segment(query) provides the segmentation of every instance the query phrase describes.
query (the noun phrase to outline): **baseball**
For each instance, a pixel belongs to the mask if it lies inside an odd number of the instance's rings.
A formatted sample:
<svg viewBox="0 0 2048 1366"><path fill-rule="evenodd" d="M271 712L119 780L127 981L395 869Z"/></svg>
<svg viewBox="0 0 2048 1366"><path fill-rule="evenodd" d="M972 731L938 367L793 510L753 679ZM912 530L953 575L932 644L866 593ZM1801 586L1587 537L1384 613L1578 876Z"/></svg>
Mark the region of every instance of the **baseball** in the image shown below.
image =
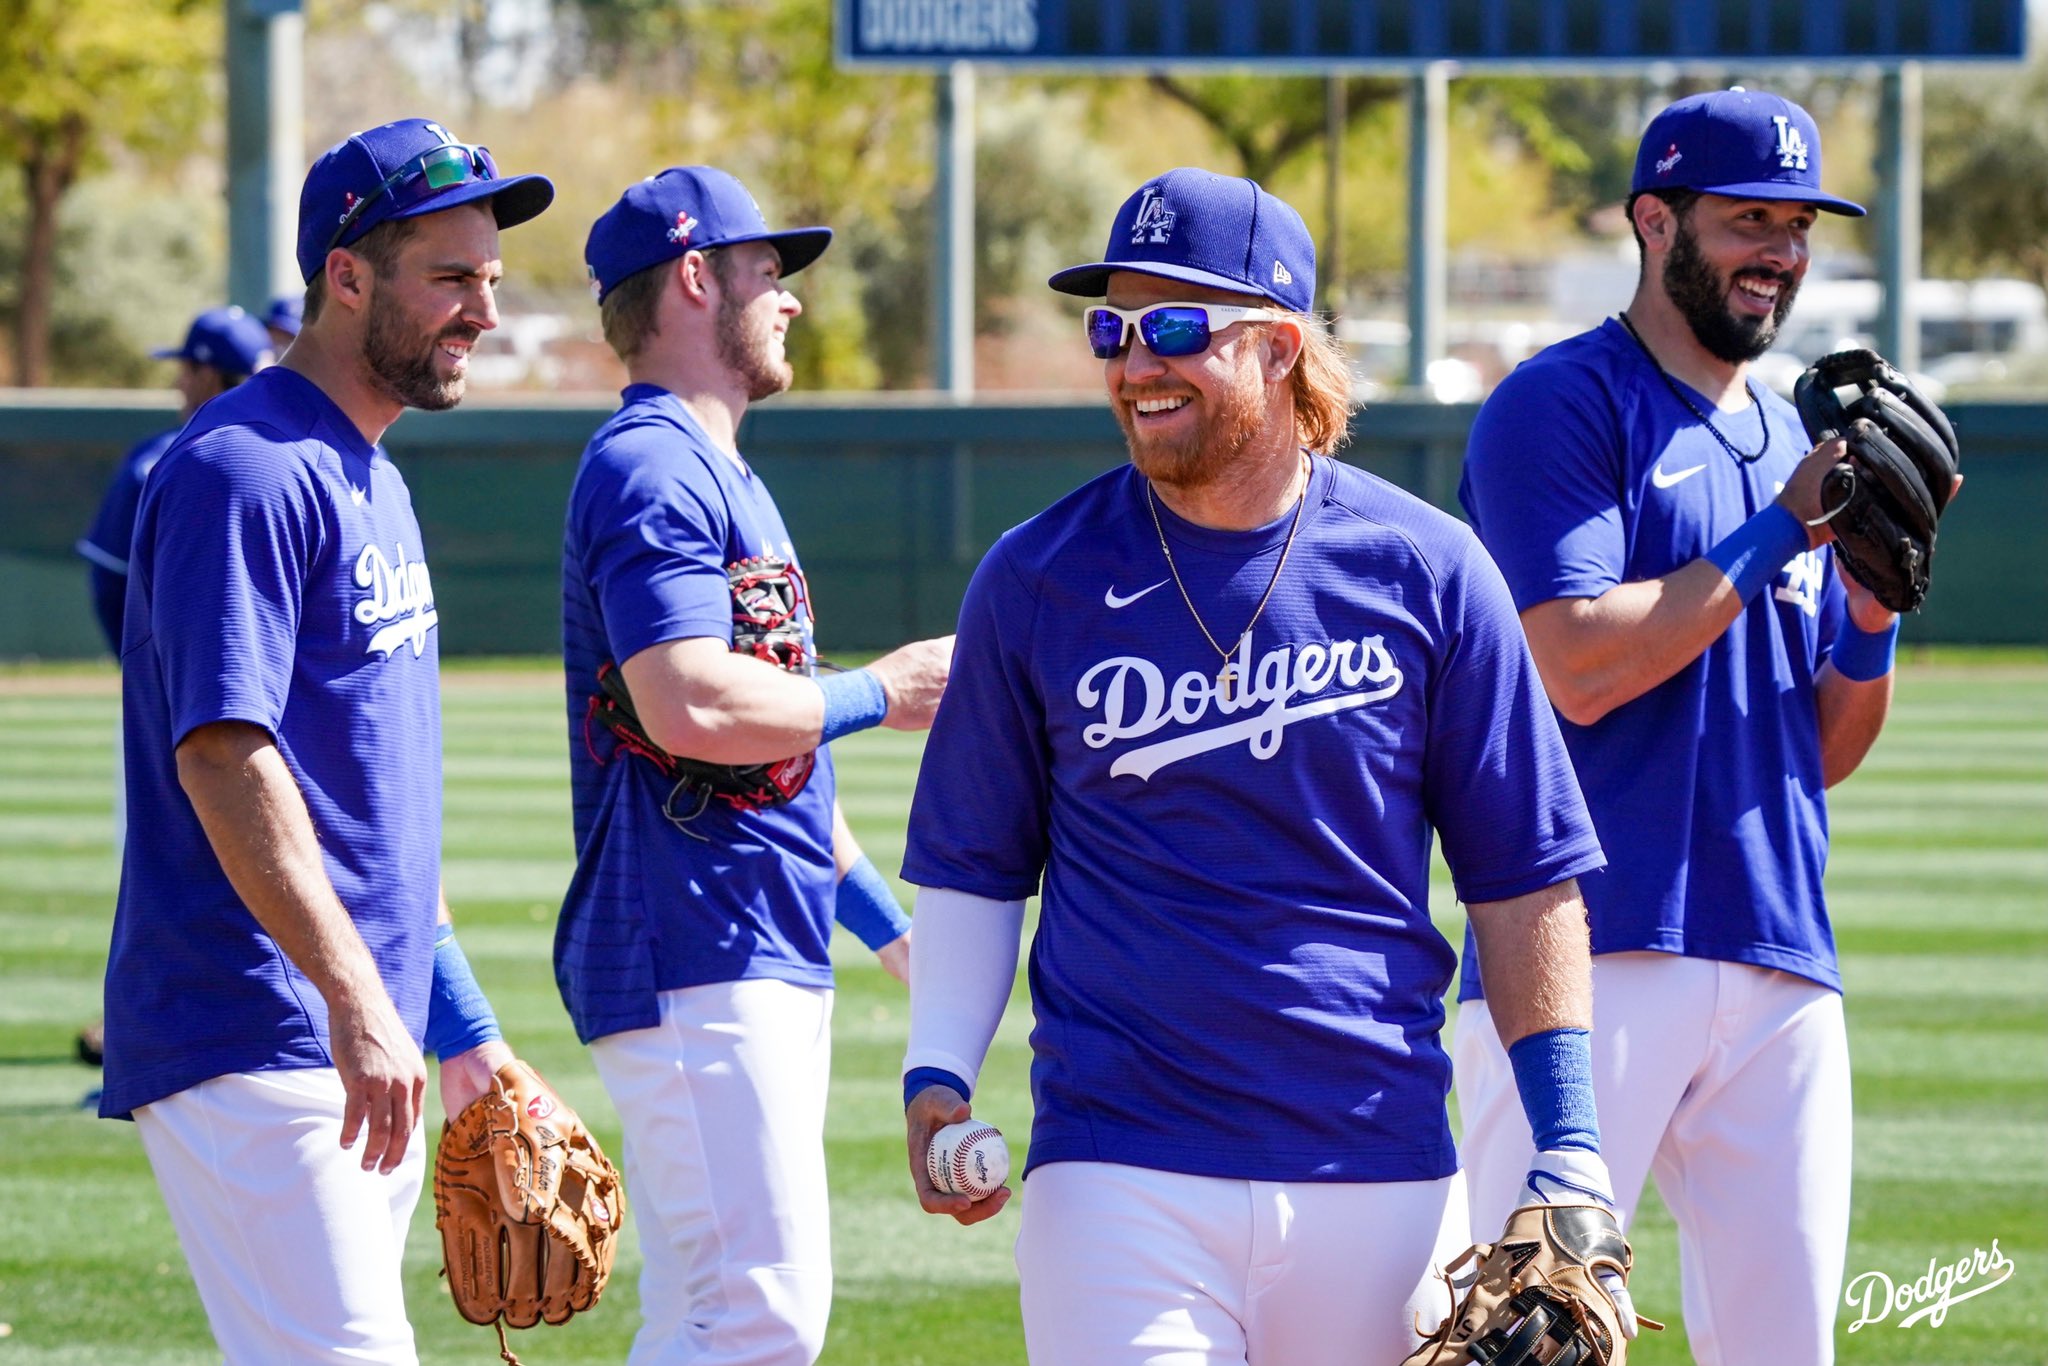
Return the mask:
<svg viewBox="0 0 2048 1366"><path fill-rule="evenodd" d="M941 1192L966 1195L975 1200L986 1198L1002 1186L1009 1173L1010 1161L1007 1146L999 1130L988 1124L972 1119L940 1129L932 1138L927 1155L927 1172L933 1187Z"/></svg>

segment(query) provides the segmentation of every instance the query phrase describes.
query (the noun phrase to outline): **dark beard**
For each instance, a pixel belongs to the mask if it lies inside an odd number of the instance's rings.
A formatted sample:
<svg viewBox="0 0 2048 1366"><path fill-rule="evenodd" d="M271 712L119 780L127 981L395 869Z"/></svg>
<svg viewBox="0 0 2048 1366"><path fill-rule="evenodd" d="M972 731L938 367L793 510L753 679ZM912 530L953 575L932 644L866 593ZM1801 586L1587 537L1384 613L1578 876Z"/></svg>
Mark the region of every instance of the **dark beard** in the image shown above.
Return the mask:
<svg viewBox="0 0 2048 1366"><path fill-rule="evenodd" d="M793 368L788 361L774 359L772 323L764 322L761 328L748 330L744 307L734 293L729 290L721 295L716 322L716 342L719 360L739 379L750 402L767 398L787 390L793 382Z"/></svg>
<svg viewBox="0 0 2048 1366"><path fill-rule="evenodd" d="M474 340L479 334L475 329L458 324L448 327L423 347L418 346L417 334L396 305L387 302L382 294L372 293L364 343L364 362L376 387L387 396L409 407L436 412L457 406L465 393L466 373L443 379L437 374L435 357L442 340Z"/></svg>
<svg viewBox="0 0 2048 1366"><path fill-rule="evenodd" d="M1194 488L1213 484L1226 475L1239 456L1260 432L1266 416L1264 384L1256 364L1241 365L1236 381L1216 395L1211 418L1186 437L1170 439L1158 435L1141 436L1135 422L1135 400L1120 396L1111 406L1125 437L1133 464L1142 475L1160 485L1177 488Z"/></svg>
<svg viewBox="0 0 2048 1366"><path fill-rule="evenodd" d="M1687 321L1700 345L1717 359L1734 365L1754 360L1772 347L1795 299L1799 283L1794 275L1751 266L1723 278L1705 258L1689 223L1681 217L1675 244L1665 262L1663 281L1666 293ZM1730 312L1726 296L1740 278L1776 281L1781 288L1769 317L1740 317Z"/></svg>

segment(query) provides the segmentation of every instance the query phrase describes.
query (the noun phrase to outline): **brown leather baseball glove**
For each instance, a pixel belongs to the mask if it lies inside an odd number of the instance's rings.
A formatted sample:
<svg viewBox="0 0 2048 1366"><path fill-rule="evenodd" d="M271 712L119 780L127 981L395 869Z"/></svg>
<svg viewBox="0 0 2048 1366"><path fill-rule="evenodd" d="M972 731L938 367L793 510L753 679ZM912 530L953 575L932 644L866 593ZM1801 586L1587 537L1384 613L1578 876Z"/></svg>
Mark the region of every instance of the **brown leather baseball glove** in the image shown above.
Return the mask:
<svg viewBox="0 0 2048 1366"><path fill-rule="evenodd" d="M1599 1278L1603 1272L1625 1281L1633 1255L1611 1211L1601 1205L1526 1205L1513 1212L1498 1243L1471 1247L1445 1269L1444 1279L1451 1292L1452 1311L1403 1366L1461 1366L1464 1362L1503 1366L1624 1366L1627 1341L1615 1301ZM1663 1325L1637 1317L1644 1327L1659 1328Z"/></svg>
<svg viewBox="0 0 2048 1366"><path fill-rule="evenodd" d="M558 1324L596 1304L611 1273L618 1236L626 1214L621 1177L580 1120L531 1067L515 1059L496 1070L493 1087L444 1125L434 1165L435 1220L443 1242L445 1271L456 1308L471 1323L497 1326L503 1360L518 1366L503 1336L506 1327L527 1328L541 1322Z"/></svg>

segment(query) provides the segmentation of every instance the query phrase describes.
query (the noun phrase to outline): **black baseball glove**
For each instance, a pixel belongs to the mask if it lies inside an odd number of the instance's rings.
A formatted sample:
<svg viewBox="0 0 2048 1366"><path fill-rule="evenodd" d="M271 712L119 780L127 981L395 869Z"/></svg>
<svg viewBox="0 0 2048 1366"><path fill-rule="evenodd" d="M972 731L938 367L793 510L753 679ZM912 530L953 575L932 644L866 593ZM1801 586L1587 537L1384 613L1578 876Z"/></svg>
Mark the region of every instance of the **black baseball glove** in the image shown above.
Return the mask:
<svg viewBox="0 0 2048 1366"><path fill-rule="evenodd" d="M1848 442L1848 457L1823 476L1821 499L1842 567L1893 612L1917 611L1927 594L1938 524L1950 497L1959 463L1958 441L1946 416L1880 355L1867 350L1849 350L1823 357L1796 382L1795 398L1806 432L1816 445L1837 436Z"/></svg>
<svg viewBox="0 0 2048 1366"><path fill-rule="evenodd" d="M816 763L813 750L766 764L726 765L670 754L653 741L641 723L622 674L615 664L607 662L598 669L599 693L589 699L585 728L585 746L600 764L608 761L593 742L594 724L611 732L616 746L651 763L674 784L664 804L664 814L687 833L697 834L688 827L715 800L741 812L785 805L805 788ZM764 556L737 561L726 569L733 602L733 651L809 677L817 668L798 609L809 607L802 570L776 556Z"/></svg>

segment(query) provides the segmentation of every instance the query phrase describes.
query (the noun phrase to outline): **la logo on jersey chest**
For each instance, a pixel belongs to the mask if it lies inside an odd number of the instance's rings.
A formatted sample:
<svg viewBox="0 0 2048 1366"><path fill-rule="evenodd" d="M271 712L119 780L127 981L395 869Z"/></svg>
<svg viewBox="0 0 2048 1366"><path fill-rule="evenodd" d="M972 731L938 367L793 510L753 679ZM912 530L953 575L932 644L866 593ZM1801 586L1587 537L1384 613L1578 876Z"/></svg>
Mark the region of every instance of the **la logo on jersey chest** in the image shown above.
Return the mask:
<svg viewBox="0 0 2048 1366"><path fill-rule="evenodd" d="M352 582L366 594L353 604L352 617L357 624L375 628L364 652L390 658L409 643L415 659L423 655L427 634L439 623L430 577L424 558L408 559L402 540L394 543L394 557L387 558L382 548L374 543L365 544L353 563Z"/></svg>

